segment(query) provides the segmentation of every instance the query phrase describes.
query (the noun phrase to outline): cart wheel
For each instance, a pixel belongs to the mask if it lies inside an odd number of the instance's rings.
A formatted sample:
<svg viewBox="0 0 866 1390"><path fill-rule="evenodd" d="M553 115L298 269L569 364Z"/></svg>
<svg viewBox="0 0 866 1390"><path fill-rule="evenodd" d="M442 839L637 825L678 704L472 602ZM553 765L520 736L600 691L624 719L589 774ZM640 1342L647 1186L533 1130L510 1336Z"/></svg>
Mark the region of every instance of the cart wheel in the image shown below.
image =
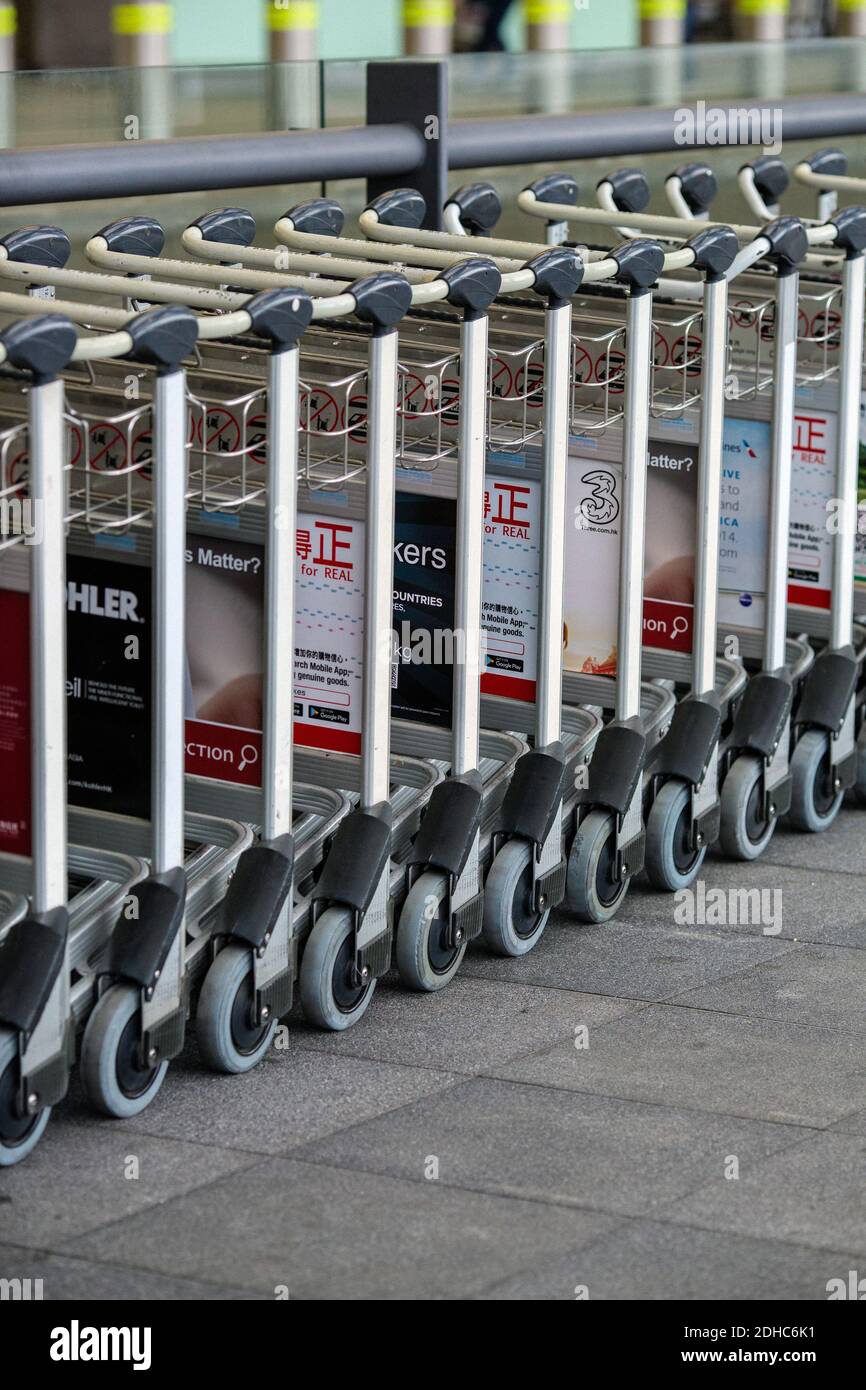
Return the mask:
<svg viewBox="0 0 866 1390"><path fill-rule="evenodd" d="M0 1032L0 1167L12 1166L20 1162L30 1154L38 1143L47 1126L51 1113L51 1107L44 1107L33 1114L21 1115L17 1104L18 1096L17 1040L14 1034L4 1030Z"/></svg>
<svg viewBox="0 0 866 1390"><path fill-rule="evenodd" d="M690 789L683 783L675 780L666 782L655 797L647 822L645 865L652 886L671 893L684 888L694 881L705 859L707 846L696 849L690 843L691 836Z"/></svg>
<svg viewBox="0 0 866 1390"><path fill-rule="evenodd" d="M103 994L90 1016L83 1036L80 1063L80 1076L87 1099L95 1108L112 1117L128 1118L143 1112L159 1092L168 1068L168 1061L162 1061L153 1066L143 1065L140 1053L140 992L136 987L116 983Z"/></svg>
<svg viewBox="0 0 866 1390"><path fill-rule="evenodd" d="M842 805L844 790L834 790L829 737L821 730L811 729L802 735L795 747L791 760L792 798L788 819L797 830L814 833L826 829L833 823Z"/></svg>
<svg viewBox="0 0 866 1390"><path fill-rule="evenodd" d="M254 979L252 955L249 947L234 943L225 946L210 966L201 989L196 1015L196 1032L200 1054L205 1064L214 1070L230 1074L240 1074L251 1070L265 1055L272 1043L278 1021L275 1017L261 1024L254 1022Z"/></svg>
<svg viewBox="0 0 866 1390"><path fill-rule="evenodd" d="M545 930L550 915L549 910L539 912L532 904L532 849L525 840L514 839L504 842L493 860L485 882L483 921L483 938L488 948L497 955L519 958L532 950Z"/></svg>
<svg viewBox="0 0 866 1390"><path fill-rule="evenodd" d="M619 909L628 891L630 877L618 880L614 879L613 874L616 858L616 830L614 817L606 811L598 809L589 813L580 824L569 855L567 874L567 899L570 910L582 921L588 923L600 923L610 920Z"/></svg>
<svg viewBox="0 0 866 1390"><path fill-rule="evenodd" d="M365 984L358 984L354 977L355 948L352 915L348 909L333 906L322 914L308 937L302 960L299 985L301 1002L308 1021L329 1031L343 1031L354 1025L366 1011L375 991L376 979L371 976Z"/></svg>
<svg viewBox="0 0 866 1390"><path fill-rule="evenodd" d="M776 824L776 818L768 820L764 817L762 805L762 766L759 758L752 754L741 754L731 765L724 780L721 797L720 846L724 854L731 858L744 861L758 858L764 851L773 835Z"/></svg>
<svg viewBox="0 0 866 1390"><path fill-rule="evenodd" d="M448 892L447 880L442 873L427 871L416 880L407 896L400 915L396 943L396 961L401 979L407 987L420 991L435 992L447 985L458 971L466 950L466 937L456 947L447 941L448 919L446 908Z"/></svg>

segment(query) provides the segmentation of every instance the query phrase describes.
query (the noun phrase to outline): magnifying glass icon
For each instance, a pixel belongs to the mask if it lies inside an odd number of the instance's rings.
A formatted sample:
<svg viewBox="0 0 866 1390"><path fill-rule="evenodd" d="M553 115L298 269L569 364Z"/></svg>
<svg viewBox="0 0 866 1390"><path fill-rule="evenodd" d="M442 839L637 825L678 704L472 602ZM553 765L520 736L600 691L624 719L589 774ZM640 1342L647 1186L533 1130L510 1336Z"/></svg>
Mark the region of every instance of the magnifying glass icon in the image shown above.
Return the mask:
<svg viewBox="0 0 866 1390"><path fill-rule="evenodd" d="M675 637L681 634L685 634L688 630L689 626L688 620L684 617L680 615L674 618L672 625L672 636Z"/></svg>
<svg viewBox="0 0 866 1390"><path fill-rule="evenodd" d="M239 765L239 771L243 771L246 767L257 763L259 755L256 747L248 743L243 746L241 750L241 759Z"/></svg>

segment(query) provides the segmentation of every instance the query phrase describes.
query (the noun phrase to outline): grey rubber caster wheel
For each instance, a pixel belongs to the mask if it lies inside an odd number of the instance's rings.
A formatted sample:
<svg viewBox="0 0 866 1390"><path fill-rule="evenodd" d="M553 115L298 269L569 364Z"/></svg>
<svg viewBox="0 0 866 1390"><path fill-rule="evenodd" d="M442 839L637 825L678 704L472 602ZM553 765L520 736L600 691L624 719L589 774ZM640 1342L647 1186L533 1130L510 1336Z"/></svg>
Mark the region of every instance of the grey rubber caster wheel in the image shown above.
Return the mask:
<svg viewBox="0 0 866 1390"><path fill-rule="evenodd" d="M602 923L614 917L626 897L631 877L614 879L616 856L616 829L613 815L604 810L596 809L588 814L580 824L569 854L566 887L568 908L584 923Z"/></svg>
<svg viewBox="0 0 866 1390"><path fill-rule="evenodd" d="M664 891L675 892L688 886L695 880L705 859L707 846L695 849L690 842L691 828L690 787L678 781L668 781L660 789L652 805L647 821L645 865L649 879L653 886Z"/></svg>
<svg viewBox="0 0 866 1390"><path fill-rule="evenodd" d="M406 986L418 991L435 992L446 986L458 971L466 951L466 938L455 946L448 941L447 898L448 885L444 874L428 870L416 880L407 896L400 915L396 943L396 962L401 979Z"/></svg>
<svg viewBox="0 0 866 1390"><path fill-rule="evenodd" d="M822 730L810 729L802 735L795 747L791 758L792 798L788 816L789 823L800 831L815 833L827 829L834 821L841 807L844 796L844 790L834 788L829 736Z"/></svg>
<svg viewBox="0 0 866 1390"><path fill-rule="evenodd" d="M724 780L721 797L720 845L724 854L730 858L745 861L756 859L764 852L775 830L776 818L766 819L763 812L762 763L757 755L741 754L731 765Z"/></svg>
<svg viewBox="0 0 866 1390"><path fill-rule="evenodd" d="M251 1070L264 1057L271 1046L278 1022L278 1018L271 1018L261 1025L254 1021L253 1012L255 1001L253 962L250 946L233 943L225 946L211 964L201 989L196 1015L196 1035L202 1060L213 1070L230 1074L240 1074Z"/></svg>
<svg viewBox="0 0 866 1390"><path fill-rule="evenodd" d="M167 1060L149 1066L140 1055L140 991L132 985L115 984L105 992L90 1015L83 1038L80 1062L80 1076L87 1099L98 1111L115 1118L129 1118L142 1112L158 1094L168 1069Z"/></svg>
<svg viewBox="0 0 866 1390"><path fill-rule="evenodd" d="M300 971L300 996L304 1012L309 1022L329 1031L343 1031L354 1025L367 1010L375 990L376 980L372 975L362 984L355 979L355 943L352 916L348 909L332 906L320 916L307 940Z"/></svg>
<svg viewBox="0 0 866 1390"><path fill-rule="evenodd" d="M3 1029L0 1033L0 1167L9 1167L21 1162L34 1150L46 1128L51 1114L51 1107L43 1107L32 1114L21 1115L18 1100L18 1073L17 1056L18 1050L16 1036Z"/></svg>
<svg viewBox="0 0 866 1390"><path fill-rule="evenodd" d="M483 925L483 940L492 952L501 956L520 957L532 950L544 932L549 919L549 910L540 912L534 908L532 900L532 849L526 841L516 839L505 842L494 857L485 882Z"/></svg>

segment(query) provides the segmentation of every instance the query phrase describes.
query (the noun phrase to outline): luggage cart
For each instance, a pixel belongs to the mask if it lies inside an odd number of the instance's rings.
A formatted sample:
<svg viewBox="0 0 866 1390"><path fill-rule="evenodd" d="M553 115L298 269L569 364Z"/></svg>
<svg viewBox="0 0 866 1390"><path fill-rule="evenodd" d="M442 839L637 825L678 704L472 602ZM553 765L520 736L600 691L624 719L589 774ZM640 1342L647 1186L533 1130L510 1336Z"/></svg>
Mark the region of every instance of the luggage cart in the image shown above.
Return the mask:
<svg viewBox="0 0 866 1390"><path fill-rule="evenodd" d="M443 244L443 249L464 245L459 235L436 238L435 234L415 234L406 231L407 226L417 227L417 217L413 219L413 208L418 196L406 191L381 198L361 216L361 228L375 236L374 228L388 220L400 230L393 235L414 247L414 239L416 235L425 248ZM278 226L278 234L291 236L293 245L314 245L307 231L297 236L297 222L302 221L305 229L311 225L311 206L293 211ZM538 247L526 246L521 243L493 243L491 250L496 253L505 252L519 252L525 254L530 250L538 250ZM693 250L685 255L685 263L692 263L696 254ZM328 228L319 226L316 234L328 236ZM592 901L590 911L595 914L600 908ZM473 195L481 186L473 185ZM414 252L401 252L406 257ZM369 221L374 227L366 226Z"/></svg>
<svg viewBox="0 0 866 1390"><path fill-rule="evenodd" d="M88 987L85 976L88 955L105 940L118 909L145 872L137 858L67 844L66 687L66 594L65 553L68 512L64 438L64 390L59 375L74 351L82 351L72 323L54 313L38 321L20 321L0 332L0 418L0 478L2 482L4 583L9 581L7 562L29 562L30 728L31 760L29 821L33 840L27 856L5 852L0 857L0 912L0 1167L19 1163L34 1149L47 1126L53 1106L65 1096L76 1047L76 1024ZM10 400L16 413L26 392L24 422L10 423L7 414ZM6 767L5 788L15 786L15 769Z"/></svg>
<svg viewBox="0 0 866 1390"><path fill-rule="evenodd" d="M737 252L737 240L729 230L720 226L693 240L696 267L704 273L701 312L688 305L684 320L667 324L664 334L655 315L651 416L681 420L689 412L699 414L695 555L697 560L690 688L677 707L669 728L648 761L653 773L643 802L647 825L646 868L653 885L674 892L696 878L709 845L719 837L719 767L723 744L723 721L728 721L730 706L740 697L746 676L738 664L717 690L716 633L717 560L715 542L718 534L722 461L722 422L727 341L727 271ZM475 184L456 191L446 208L446 223L454 230L479 224L473 208L481 203L489 226L496 220L491 209L496 198L493 188ZM576 195L576 183L566 175L549 175L532 188L546 201L570 202ZM663 371L668 359L667 338L683 345L679 362ZM566 221L548 221L548 239L557 240L567 229ZM670 678L680 664L663 653L665 664L658 667ZM689 181L689 169L680 170L680 184ZM702 355L700 332L703 323L705 339ZM644 671L650 665L644 652Z"/></svg>
<svg viewBox="0 0 866 1390"><path fill-rule="evenodd" d="M87 961L91 996L81 1051L82 1079L90 1101L108 1114L127 1115L141 1111L159 1090L170 1058L182 1047L187 1002L185 956L189 939L203 934L205 921L224 896L228 877L252 837L248 828L219 818L183 814L183 719L185 674L182 609L185 574L183 514L186 491L185 394L182 369L172 365L172 354L187 352L197 333L197 320L190 311L177 306L139 316L114 314L118 331L87 340L74 356L90 368L122 354L151 371L156 368L150 426L154 453L165 463L148 469L149 487L132 489L126 467L94 477L91 448L82 450L83 464L72 467L71 516L100 532L150 522L153 531L154 663L150 817L152 845L145 844L147 825L128 817L78 809L74 821L86 829L88 843L117 843L147 855L152 871L117 918L105 951ZM38 318L51 304L23 296L1 295L2 309L17 307ZM83 321L99 319L103 327L114 311L58 300ZM89 446L87 417L72 408L70 426Z"/></svg>
<svg viewBox="0 0 866 1390"><path fill-rule="evenodd" d="M267 419L261 413L261 389L251 394L260 400L255 408L251 399L246 400L246 412L245 421L249 428L245 428L246 442L242 452L242 459L238 460L238 450L230 450L233 456L228 458L228 478L227 474L227 458L214 451L214 458L209 460L210 450L197 446L192 451L193 464L198 464L192 469L193 477L200 473L200 480L207 478L210 490L209 495L211 506L225 502L225 497L232 488L238 488L238 479L243 490L252 484L252 475L257 471L252 465L258 455L260 467L256 474L261 478L264 474L263 462L264 442L267 435ZM420 762L416 759L399 759L403 766L398 768L398 781L403 780L403 787L396 788L396 796L392 796L397 834L393 838L393 847L397 853L403 848L410 832L406 827L411 812L417 817L418 802L430 789L439 775L435 768ZM391 313L395 304L400 304L400 295L404 287L409 294L409 287L400 278L390 277L385 280L372 278L351 287L354 293L344 292L338 302L321 300L316 307L316 311L321 310L333 317L363 309L364 314L378 313L378 303L381 302L384 313ZM356 766L352 766L356 759L329 759L331 777L338 776L338 784L348 788L359 776ZM328 880L322 875L315 885L307 885L304 906L308 918L316 909L316 903L328 888ZM228 317L213 318L209 321L199 320L200 334L209 339L229 331ZM373 752L368 751L366 758L361 758L360 783L361 799L366 793L362 779L368 775L368 765L373 757ZM256 1042L256 1047L246 1050L256 1052L256 1056L260 1056L268 1044L268 1038L264 1036L266 1030L260 1031L260 1042ZM100 313L103 319L112 314L124 322L126 317L122 312L119 317L116 311L98 311L94 309L87 309L87 314ZM383 567L381 563L375 568L379 595L379 607L381 607L381 595ZM335 856L336 868L332 874L337 882L341 871L341 853L339 849ZM335 845L341 835L341 822L333 826ZM266 1000L263 1005L268 1009L267 1017L275 1024L275 1017L270 1005ZM214 343L209 344L209 363L213 374L213 361ZM241 311L240 315L249 326L249 311ZM388 745L384 744L385 767L388 767ZM377 354L377 339L374 338L370 353ZM249 309L255 310L260 299L250 302ZM206 374L206 367L200 366L196 368L199 375ZM278 770L285 775L285 758ZM117 293L121 281L114 281L114 292ZM307 777L313 771L307 758ZM358 812L351 812L349 819L357 820ZM206 403L197 402L198 409L206 409ZM210 935L211 942L220 929L216 928ZM208 1011L206 1017L208 1021L214 1016L214 1011ZM254 377L247 377L247 386L254 383ZM234 909L230 900L228 904L229 916ZM223 1008L220 1016L225 1018L228 1009ZM192 955L200 955L193 945ZM387 627L386 638L391 634L391 627ZM370 991L363 991L367 1002ZM290 431L286 438L296 439ZM374 528L371 524L368 530L374 535ZM391 586L388 581L388 596L391 595ZM386 452L383 445L379 445L380 452ZM386 806L385 810L391 816L391 809ZM286 291L277 291L278 295L285 295ZM344 1010L350 1022L354 1020ZM384 815L378 818L385 824ZM209 1047L209 1058L214 1049ZM204 994L204 1001L207 1005L207 994ZM78 311L82 314L82 306L78 306ZM291 980L287 987L284 979L284 988L291 986ZM193 410L197 406L193 398ZM367 698L367 710L371 708ZM387 862L384 871L389 872ZM154 286L150 286L149 293L153 291ZM378 651L377 644L373 643L374 648ZM247 390L247 399L251 395ZM349 1026L345 1022L341 1026ZM217 970L223 969L217 965Z"/></svg>
<svg viewBox="0 0 866 1390"><path fill-rule="evenodd" d="M836 817L849 787L861 801L866 793L866 735L863 731L863 663L866 656L866 631L854 620L860 399L862 376L862 265L866 235L866 209L851 207L835 214L834 189L845 161L839 152L825 149L812 158L817 169L830 172L814 174L807 163L799 167L806 180L829 184L817 209L830 220L810 225L808 235L819 249L803 256L796 310L796 387L792 409L799 431L836 417L833 495L826 506L836 508L829 561L828 610L814 607L812 593L804 583L795 589L796 568L789 555L787 559L789 618L822 648L797 692L792 730L790 822L801 831L815 832L826 828ZM758 265L751 277L744 275L732 321L733 381L741 374L746 384L741 396L758 396L773 379L775 324L772 291ZM776 156L763 156L740 169L738 180L749 207L760 216L774 213L789 181L786 168ZM793 526L810 536L816 527L808 511L814 486L810 480L803 512L792 503ZM743 238L751 229L737 228Z"/></svg>
<svg viewBox="0 0 866 1390"><path fill-rule="evenodd" d="M502 855L501 870L506 890L486 898L484 934L494 948L508 954L517 954L528 948L543 928L549 906L547 902L540 909L536 895L539 891L533 878L537 876L539 827L532 827L532 839L527 831L508 833L506 816L514 817L518 806L527 814L525 788L508 809L508 792L500 819L500 835L513 846ZM300 246L315 254L328 249L328 266L336 267L342 257L368 254L373 248L361 241L334 240L334 234L342 228L342 215L338 206L327 200L318 200L293 211L278 224L278 233L298 237ZM538 329L534 326L532 339L515 346L520 355L523 386L508 400L497 399L496 406L522 419L500 420L492 429L507 431L512 449L527 442L527 435L537 438L542 432L536 424L527 432L528 401L533 394L531 384L532 352L542 361L543 342L538 341ZM423 204L413 190L400 190L377 201L379 211L398 218L401 226L416 226L423 213ZM409 261L431 265L453 262L456 258L465 257L465 244L453 238L458 250L443 257L438 249L416 251L414 244L398 251L403 266ZM673 702L669 693L651 688L649 702L651 715L670 707ZM235 254L235 242L219 244L209 241L208 254L224 260ZM550 624L548 640L556 643L555 666L560 666L561 614L558 622ZM562 846L562 815L557 811L555 815L556 834L548 832L547 851L557 841ZM193 227L186 239L189 250L201 245L201 231ZM609 277L618 272L614 261L608 260L596 278ZM567 813L570 818L568 841L578 798L570 791ZM256 257L274 256L275 252L254 248ZM544 789L536 776L534 785L536 801ZM602 680L590 692L597 697L607 684ZM509 272L524 264L526 256L508 265ZM564 862L561 856L556 870L562 881ZM532 843L536 848L536 864L532 865L530 850ZM494 859L492 886L497 888L496 863ZM593 682L583 677L584 689ZM528 775L532 758L526 764Z"/></svg>
<svg viewBox="0 0 866 1390"><path fill-rule="evenodd" d="M780 659L784 654L784 627L787 616L787 549L789 529L794 393L796 382L798 268L810 246L845 245L860 233L838 221L806 229L796 219L780 218L763 230L734 226L735 233L747 243L730 272L738 275L761 258L776 266L773 327L752 351L748 391L753 395L772 387L773 462L769 508L769 573L763 669L751 683L738 714L729 745L729 770L735 774L728 792L723 792L722 845L733 857L756 857L770 837L777 816L791 810L793 822L805 829L821 829L832 822L840 807L845 787L855 782L857 760L850 747L854 723L845 715L829 747L826 738L809 737L800 755L796 754L799 708L792 724L794 689ZM587 220L617 223L624 217L628 226L676 234L689 225L674 219L623 212L618 209L584 213ZM816 672L814 688L818 705L829 699L827 684L830 662ZM849 673L858 666L851 642L853 631L847 622L847 649L839 652ZM841 681L835 689L852 714L855 706L854 688ZM834 586L834 607L851 609L841 590L850 591L851 583ZM769 369L761 374L762 343L773 345ZM521 195L522 205L542 216L531 193ZM851 472L851 441L844 445L848 462L839 466ZM771 246L772 254L757 258L755 251L761 244ZM813 717L811 698L804 707L811 734ZM734 378L737 373L737 352L743 345L735 343ZM615 192L616 175L604 181ZM834 545L834 555L841 557L842 548ZM793 775L793 758L797 757L797 776ZM767 766L762 782L761 757Z"/></svg>
<svg viewBox="0 0 866 1390"><path fill-rule="evenodd" d="M483 461L472 462L485 441L487 354L476 345L485 326L478 286L490 283L486 298L502 284L492 264L455 256L441 277L449 288L438 321L418 307L401 328L402 386L398 454L402 469L420 474L459 463L456 481L457 503L457 629L479 630L480 609L473 619L471 610L480 600ZM403 979L415 988L440 988L454 975L468 940L481 926L480 862L491 857L494 816L504 794L504 777L494 778L484 790L484 808L473 795L481 821L476 830L477 848L472 845L469 796L453 774L434 795L409 859L410 891L397 928L397 959ZM452 731L451 768L459 769L477 761L478 656L456 665L453 674L455 716ZM260 248L243 249L255 224L240 210L225 210L199 220L189 231L193 247L203 242L222 257L248 254L253 265L275 255ZM568 253L547 257L510 276L509 290L545 294L573 270L574 256ZM547 920L550 906L530 911L531 932L520 915L514 930L514 905L508 897L511 925L507 953L522 954L538 939ZM596 715L583 711L572 713L567 728L568 757L581 763L599 724ZM443 905L451 878L460 891L455 875L463 854L469 855L459 874L478 887L461 909L463 920ZM332 253L324 264L339 273L353 273L370 262L333 256L342 248L331 240ZM482 732L482 741L509 739L516 755L524 747L499 728ZM442 296L430 274L425 274L426 286L416 280L418 294ZM504 710L495 702L485 701L485 721ZM556 621L557 663L562 621ZM433 384L425 397L420 392L421 381ZM471 290L473 302L468 323L466 300ZM467 642L468 651L477 653L477 641ZM474 361L464 386L463 369ZM462 802L459 820L454 806L457 798ZM310 215L321 215L322 209L310 207ZM452 889L451 904L460 902Z"/></svg>
<svg viewBox="0 0 866 1390"><path fill-rule="evenodd" d="M710 842L716 838L719 814L717 770L723 712L741 692L745 677L740 664L716 661L715 603L697 603L693 672L686 661L661 665L660 671L694 676L690 696L680 704L662 741L647 760L649 776L643 800L651 828L648 869L653 882L672 890L694 880ZM716 332L711 366L713 399L704 403L700 466L702 489L697 515L702 525L695 550L702 557L707 556L706 533L711 524L702 505L715 494L717 514L721 463L720 417L725 353L725 313L717 305L725 296L723 273L736 251L736 239L723 229L711 230L691 243L682 263L702 268L708 282L703 291ZM613 308L607 326L599 325L595 350L604 343L602 389L608 398L602 416L610 414L610 392L621 383L622 330ZM452 230L477 222L474 209L479 202L486 209L488 223L496 220L489 210L496 197L494 190L475 184L453 193L445 212ZM685 359L677 368L678 391L653 385L653 412L682 415L689 385L693 402L700 394L689 380L691 363ZM588 331L579 324L575 336L575 357L587 357ZM573 390L577 401L587 401L601 393L578 379ZM699 583L715 598L713 576L699 576ZM582 419L573 431L598 430L598 422ZM574 192L574 182L566 179L566 187L556 189L560 196ZM544 181L546 195L553 196L555 175ZM494 252L516 244L492 242ZM579 322L587 308L583 304L575 310Z"/></svg>
<svg viewBox="0 0 866 1390"><path fill-rule="evenodd" d="M416 839L407 865L412 887L425 868L444 861L453 884L449 909L431 914L428 907L429 878L423 893L424 912L416 914L414 939L404 932L397 954L402 976L416 988L441 988L455 973L474 927L473 913L480 918L478 858L482 815L489 819L524 742L508 732L491 731L483 733L479 765L476 690L478 618L471 615L478 541L464 557L461 540L457 547L457 630L465 635L464 659L455 665L454 701L457 712L450 749L433 730L423 731L400 720L393 725L407 746L417 749L419 737L439 745L440 758L458 772L440 787L441 794L426 814L423 834ZM331 332L326 345L310 342L304 365L304 390L308 395L303 424L306 493L327 497L332 488L363 499L365 460L358 444L367 429L366 368L357 353L363 344L355 334ZM425 397L422 414L411 404L421 380L436 372L436 382L459 368L461 357L453 353L441 360L424 360L423 350L411 352L411 369L402 361L397 453L403 468L430 472L466 442L484 438L477 421L477 405L484 409L485 398L471 378L465 400L475 413L443 397L433 409ZM444 291L453 310L468 316L464 361L472 349L472 333L484 328L483 305L499 286L500 276L489 263L463 263L444 279L425 287L426 296L441 299ZM461 522L465 531L470 503L460 494ZM227 214L217 216L227 235ZM531 272L524 277L527 286L536 280ZM480 508L475 523L480 533Z"/></svg>

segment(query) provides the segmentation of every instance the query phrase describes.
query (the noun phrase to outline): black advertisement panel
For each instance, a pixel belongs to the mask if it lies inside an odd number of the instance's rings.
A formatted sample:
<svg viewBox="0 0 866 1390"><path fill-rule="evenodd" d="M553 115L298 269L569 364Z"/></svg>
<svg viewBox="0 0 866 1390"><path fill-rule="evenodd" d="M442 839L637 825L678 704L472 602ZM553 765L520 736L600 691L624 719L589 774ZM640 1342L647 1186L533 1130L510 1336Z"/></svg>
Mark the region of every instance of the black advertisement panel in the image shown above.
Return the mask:
<svg viewBox="0 0 866 1390"><path fill-rule="evenodd" d="M150 569L112 560L69 554L67 564L67 690L69 794L71 804L140 817L149 815L151 638L150 627Z"/></svg>
<svg viewBox="0 0 866 1390"><path fill-rule="evenodd" d="M393 716L449 728L452 717L452 678L454 657L460 658L459 644L463 634L454 634L455 533L456 509L453 499L397 492L396 498L393 619L397 650L392 701Z"/></svg>

